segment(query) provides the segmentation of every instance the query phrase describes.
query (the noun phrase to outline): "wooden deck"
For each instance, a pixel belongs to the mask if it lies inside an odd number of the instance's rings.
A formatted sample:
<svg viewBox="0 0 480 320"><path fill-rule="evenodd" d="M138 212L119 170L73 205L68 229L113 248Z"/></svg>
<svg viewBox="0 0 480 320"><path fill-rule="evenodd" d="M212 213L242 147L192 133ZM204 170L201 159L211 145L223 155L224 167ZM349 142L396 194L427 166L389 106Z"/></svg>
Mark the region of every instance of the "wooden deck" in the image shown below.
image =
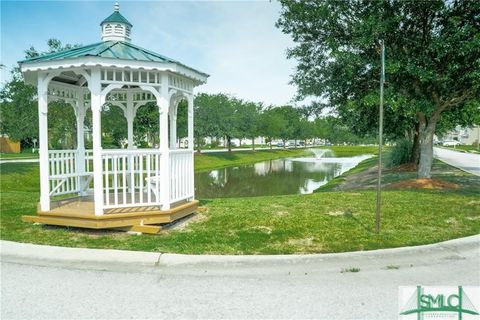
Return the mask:
<svg viewBox="0 0 480 320"><path fill-rule="evenodd" d="M168 210L161 210L157 207L135 207L105 210L105 214L101 216L95 216L93 199L90 197L79 197L55 202L51 203L51 211L47 212L43 212L38 209L37 216L23 216L22 220L26 222L33 222L51 225L76 227L94 229L125 228L131 227L132 230L149 233L156 233L160 228L151 225L170 223L193 213L197 210L199 201L195 200L189 202L177 203Z"/></svg>

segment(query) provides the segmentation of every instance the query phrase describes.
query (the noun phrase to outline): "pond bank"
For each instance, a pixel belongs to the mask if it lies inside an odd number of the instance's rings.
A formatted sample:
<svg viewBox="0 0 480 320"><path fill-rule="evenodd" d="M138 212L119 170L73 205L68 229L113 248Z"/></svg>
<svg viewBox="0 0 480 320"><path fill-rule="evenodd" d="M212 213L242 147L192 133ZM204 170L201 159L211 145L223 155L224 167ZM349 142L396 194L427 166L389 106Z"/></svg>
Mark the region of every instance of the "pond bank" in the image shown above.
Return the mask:
<svg viewBox="0 0 480 320"><path fill-rule="evenodd" d="M308 156L312 155L311 149L327 149L333 151L337 157L347 157L365 154L376 154L378 151L378 147L374 146L316 146L310 148L261 150L255 151L239 151L227 152L205 153L195 154L195 171L198 172L227 167L254 163L269 160L292 157Z"/></svg>

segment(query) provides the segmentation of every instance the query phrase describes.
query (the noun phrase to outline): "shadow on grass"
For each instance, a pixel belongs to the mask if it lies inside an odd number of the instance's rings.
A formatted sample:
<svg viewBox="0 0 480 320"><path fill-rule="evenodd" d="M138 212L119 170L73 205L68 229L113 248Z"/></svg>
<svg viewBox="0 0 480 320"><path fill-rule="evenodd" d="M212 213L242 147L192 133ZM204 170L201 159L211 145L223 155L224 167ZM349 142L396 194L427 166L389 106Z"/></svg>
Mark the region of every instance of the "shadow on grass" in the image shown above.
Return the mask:
<svg viewBox="0 0 480 320"><path fill-rule="evenodd" d="M13 160L12 163L4 163L0 164L0 171L1 175L16 174L21 174L30 173L39 167L39 163L15 163Z"/></svg>
<svg viewBox="0 0 480 320"><path fill-rule="evenodd" d="M350 210L346 210L343 216L347 218L348 219L350 219L357 224L368 233L371 235L375 234L374 230L372 229L357 218L356 218Z"/></svg>
<svg viewBox="0 0 480 320"><path fill-rule="evenodd" d="M199 206L203 206L207 205L213 201L210 199L199 199Z"/></svg>

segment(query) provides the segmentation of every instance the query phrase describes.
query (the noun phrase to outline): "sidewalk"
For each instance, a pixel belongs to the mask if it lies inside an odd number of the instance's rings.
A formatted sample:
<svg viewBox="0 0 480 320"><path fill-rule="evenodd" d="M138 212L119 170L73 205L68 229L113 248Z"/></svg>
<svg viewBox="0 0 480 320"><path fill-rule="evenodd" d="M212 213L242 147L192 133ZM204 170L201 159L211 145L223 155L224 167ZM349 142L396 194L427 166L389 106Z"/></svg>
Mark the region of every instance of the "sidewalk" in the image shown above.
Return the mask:
<svg viewBox="0 0 480 320"><path fill-rule="evenodd" d="M37 158L14 158L10 159L0 159L0 164L7 163L32 163L39 162L39 159Z"/></svg>

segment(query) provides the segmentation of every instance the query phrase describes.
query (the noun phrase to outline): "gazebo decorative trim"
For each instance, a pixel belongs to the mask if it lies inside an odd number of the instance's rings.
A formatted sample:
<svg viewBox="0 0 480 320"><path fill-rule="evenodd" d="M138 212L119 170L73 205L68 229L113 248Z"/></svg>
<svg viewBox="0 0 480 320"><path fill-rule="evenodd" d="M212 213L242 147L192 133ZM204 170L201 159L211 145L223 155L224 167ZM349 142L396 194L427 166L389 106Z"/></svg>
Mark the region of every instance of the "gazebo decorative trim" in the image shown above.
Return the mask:
<svg viewBox="0 0 480 320"><path fill-rule="evenodd" d="M103 42L33 58L19 62L26 82L37 86L39 113L40 173L40 200L38 216L25 217L26 221L93 228L125 227L153 223L170 222L196 210L198 202L194 200L193 157L193 88L206 82L208 75L171 59L129 43L124 29L118 28L117 34L112 34L112 30L105 31L102 21ZM77 121L77 150L48 150L48 101L63 100L73 107ZM160 145L151 149L137 149L134 144L133 133L133 123L137 110L150 101L156 103L159 109ZM128 149L102 149L101 110L105 103L122 108L127 121ZM181 150L176 131L177 107L181 100L187 100L188 135L186 148ZM92 132L93 150L86 150L84 140L84 122L88 107L92 113ZM124 37L124 41L111 41L111 37ZM114 11L119 14L119 8L117 3ZM59 200L69 195L73 198Z"/></svg>

